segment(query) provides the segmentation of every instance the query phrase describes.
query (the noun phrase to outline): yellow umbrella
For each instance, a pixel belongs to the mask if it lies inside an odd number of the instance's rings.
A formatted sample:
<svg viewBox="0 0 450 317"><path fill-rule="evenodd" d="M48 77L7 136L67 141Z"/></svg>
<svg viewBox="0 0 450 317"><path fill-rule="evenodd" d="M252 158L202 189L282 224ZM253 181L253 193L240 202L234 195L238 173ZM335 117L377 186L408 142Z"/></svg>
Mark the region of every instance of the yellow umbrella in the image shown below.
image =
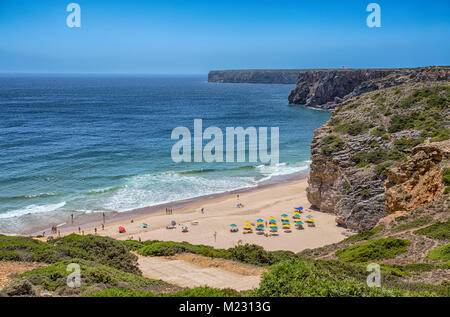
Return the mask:
<svg viewBox="0 0 450 317"><path fill-rule="evenodd" d="M271 220L275 220L275 217L271 216L267 219Z"/></svg>
<svg viewBox="0 0 450 317"><path fill-rule="evenodd" d="M243 223L246 225L250 225L250 223L251 222L247 221Z"/></svg>
<svg viewBox="0 0 450 317"><path fill-rule="evenodd" d="M251 229L252 228L251 225L248 225L244 226L244 229Z"/></svg>

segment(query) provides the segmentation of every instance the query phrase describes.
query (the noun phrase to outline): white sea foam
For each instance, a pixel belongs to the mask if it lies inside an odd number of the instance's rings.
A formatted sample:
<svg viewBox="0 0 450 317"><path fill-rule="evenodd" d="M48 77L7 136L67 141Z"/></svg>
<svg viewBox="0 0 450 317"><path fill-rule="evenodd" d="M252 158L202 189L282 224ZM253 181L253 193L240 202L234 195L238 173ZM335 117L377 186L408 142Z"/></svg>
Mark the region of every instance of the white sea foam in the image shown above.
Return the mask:
<svg viewBox="0 0 450 317"><path fill-rule="evenodd" d="M65 206L66 202L65 201L60 203L54 204L40 205L30 205L24 208L20 209L13 210L0 214L0 219L4 219L24 216L30 214L35 214L49 212L54 211Z"/></svg>

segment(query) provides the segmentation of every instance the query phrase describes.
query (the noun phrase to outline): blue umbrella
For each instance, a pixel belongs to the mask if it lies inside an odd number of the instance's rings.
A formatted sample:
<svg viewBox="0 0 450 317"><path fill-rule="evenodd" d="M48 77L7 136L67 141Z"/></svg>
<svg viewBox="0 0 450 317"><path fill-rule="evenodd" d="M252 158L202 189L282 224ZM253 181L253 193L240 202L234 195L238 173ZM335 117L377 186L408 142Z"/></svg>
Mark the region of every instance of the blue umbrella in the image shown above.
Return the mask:
<svg viewBox="0 0 450 317"><path fill-rule="evenodd" d="M257 219L256 221L259 222L263 222L265 220L261 219Z"/></svg>
<svg viewBox="0 0 450 317"><path fill-rule="evenodd" d="M303 207L297 207L294 209L299 210L303 210Z"/></svg>
<svg viewBox="0 0 450 317"><path fill-rule="evenodd" d="M309 215L307 216L305 217L307 218L313 218L313 216Z"/></svg>
<svg viewBox="0 0 450 317"><path fill-rule="evenodd" d="M276 223L276 220L269 220L269 223Z"/></svg>
<svg viewBox="0 0 450 317"><path fill-rule="evenodd" d="M293 216L294 219L299 218L300 218L300 215L297 214Z"/></svg>
<svg viewBox="0 0 450 317"><path fill-rule="evenodd" d="M289 223L289 220L282 220L283 225L285 223Z"/></svg>
<svg viewBox="0 0 450 317"><path fill-rule="evenodd" d="M256 229L261 230L265 229L264 228L264 226L260 226L262 225L258 226L257 225Z"/></svg>
<svg viewBox="0 0 450 317"><path fill-rule="evenodd" d="M286 214L282 214L281 217L288 217L288 215Z"/></svg>
<svg viewBox="0 0 450 317"><path fill-rule="evenodd" d="M237 227L237 225L235 224L230 224L231 227Z"/></svg>

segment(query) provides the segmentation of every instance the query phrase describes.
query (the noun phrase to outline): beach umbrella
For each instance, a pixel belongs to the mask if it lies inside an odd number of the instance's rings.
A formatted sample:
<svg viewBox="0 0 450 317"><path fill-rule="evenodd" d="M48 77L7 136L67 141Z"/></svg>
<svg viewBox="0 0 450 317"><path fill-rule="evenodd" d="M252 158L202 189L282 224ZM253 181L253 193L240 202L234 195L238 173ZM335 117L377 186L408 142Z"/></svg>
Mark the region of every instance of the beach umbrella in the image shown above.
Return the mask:
<svg viewBox="0 0 450 317"><path fill-rule="evenodd" d="M299 216L301 215L297 214L293 216L294 219L298 219L301 217Z"/></svg>
<svg viewBox="0 0 450 317"><path fill-rule="evenodd" d="M288 217L288 215L286 214L282 214L281 217Z"/></svg>
<svg viewBox="0 0 450 317"><path fill-rule="evenodd" d="M281 218L281 220L289 220L289 218L288 217L285 217Z"/></svg>
<svg viewBox="0 0 450 317"><path fill-rule="evenodd" d="M258 226L257 225L256 230L264 230L264 227L262 226Z"/></svg>
<svg viewBox="0 0 450 317"><path fill-rule="evenodd" d="M244 224L246 224L246 225L251 223L249 221L245 221Z"/></svg>
<svg viewBox="0 0 450 317"><path fill-rule="evenodd" d="M313 216L309 215L307 216L305 217L307 218L313 218Z"/></svg>
<svg viewBox="0 0 450 317"><path fill-rule="evenodd" d="M271 216L267 219L272 220L276 219L274 218L276 217Z"/></svg>
<svg viewBox="0 0 450 317"><path fill-rule="evenodd" d="M260 222L264 222L264 220L262 219L258 219L255 221Z"/></svg>
<svg viewBox="0 0 450 317"><path fill-rule="evenodd" d="M245 224L244 229L248 229L247 230L252 228L251 225L246 225Z"/></svg>
<svg viewBox="0 0 450 317"><path fill-rule="evenodd" d="M270 223L273 224L271 223L276 223L276 220L272 219L274 220L269 220L269 224Z"/></svg>
<svg viewBox="0 0 450 317"><path fill-rule="evenodd" d="M289 220L285 219L287 220L282 220L282 223L289 223Z"/></svg>
<svg viewBox="0 0 450 317"><path fill-rule="evenodd" d="M230 224L231 227L237 227L237 225L235 224Z"/></svg>
<svg viewBox="0 0 450 317"><path fill-rule="evenodd" d="M124 227L123 226L119 226L119 233L125 233L126 231Z"/></svg>
<svg viewBox="0 0 450 317"><path fill-rule="evenodd" d="M304 223L301 221L297 221L296 223L297 225L301 225Z"/></svg>
<svg viewBox="0 0 450 317"><path fill-rule="evenodd" d="M303 210L303 207L296 207L295 209L301 211L299 210Z"/></svg>

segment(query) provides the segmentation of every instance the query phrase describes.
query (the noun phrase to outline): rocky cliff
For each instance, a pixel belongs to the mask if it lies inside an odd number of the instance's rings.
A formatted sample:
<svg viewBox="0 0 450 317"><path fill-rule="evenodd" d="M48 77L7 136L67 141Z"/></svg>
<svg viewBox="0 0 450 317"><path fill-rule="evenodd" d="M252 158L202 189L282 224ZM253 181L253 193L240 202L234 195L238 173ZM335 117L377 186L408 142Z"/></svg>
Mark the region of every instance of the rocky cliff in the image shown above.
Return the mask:
<svg viewBox="0 0 450 317"><path fill-rule="evenodd" d="M343 102L364 93L372 91L400 85L407 83L421 82L425 80L430 81L436 81L447 80L450 76L450 67L425 67L427 68L405 69L353 69L331 70L316 70L300 71L297 81L295 89L291 91L288 99L291 104L299 104L311 107L326 109L330 109Z"/></svg>
<svg viewBox="0 0 450 317"><path fill-rule="evenodd" d="M210 71L208 75L208 82L229 83L251 83L274 84L295 84L299 75L300 70L226 70L222 71L219 70L215 71Z"/></svg>
<svg viewBox="0 0 450 317"><path fill-rule="evenodd" d="M407 75L406 84L392 85L397 87L383 88L354 97L347 97L333 111L331 119L316 131L311 146L311 165L307 196L312 205L323 211L336 213L338 223L355 230L363 230L373 228L380 219L397 210L414 208L433 200L444 193L445 189L440 180L444 169L448 161L448 140L450 136L450 81L433 81L440 76L442 69L437 69L434 75L428 70L431 80L416 80L417 76ZM372 87L376 82L388 85L386 80L375 80L370 85L366 83L364 87ZM404 81L405 74L399 77L396 72L389 78Z"/></svg>

